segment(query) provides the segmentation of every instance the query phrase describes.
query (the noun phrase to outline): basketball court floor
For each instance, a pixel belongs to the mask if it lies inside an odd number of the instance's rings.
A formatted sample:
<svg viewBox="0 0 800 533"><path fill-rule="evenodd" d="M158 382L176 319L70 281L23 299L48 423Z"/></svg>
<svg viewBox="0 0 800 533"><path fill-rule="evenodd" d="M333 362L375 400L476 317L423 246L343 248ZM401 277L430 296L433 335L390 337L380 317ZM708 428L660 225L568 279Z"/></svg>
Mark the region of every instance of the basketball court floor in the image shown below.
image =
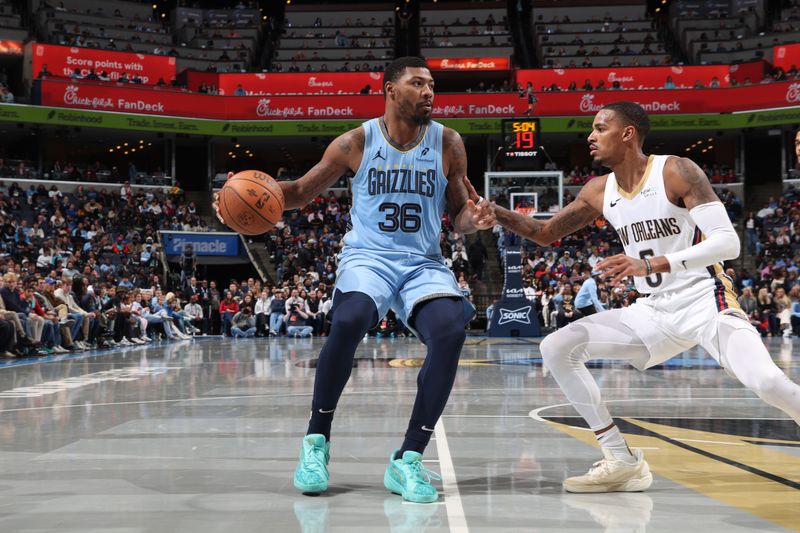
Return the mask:
<svg viewBox="0 0 800 533"><path fill-rule="evenodd" d="M440 502L428 505L410 504L384 490L381 478L391 450L400 445L415 392L415 378L425 350L415 339L368 339L359 349L353 375L337 411L332 440L331 489L316 498L295 493L291 479L309 408L316 356L323 340L239 340L205 337L179 343L33 360L4 361L0 371L0 532L251 532L591 531L657 531L726 532L800 530L800 436L793 421L761 402L697 350L643 374L620 363L599 363L592 369L631 444L644 448L656 481L647 493L572 495L562 492L562 478L583 473L600 456L592 438L541 364L537 340L468 338L452 397L425 456L429 467L442 474ZM767 340L776 362L796 381L800 380L800 367L793 355L800 341Z"/></svg>

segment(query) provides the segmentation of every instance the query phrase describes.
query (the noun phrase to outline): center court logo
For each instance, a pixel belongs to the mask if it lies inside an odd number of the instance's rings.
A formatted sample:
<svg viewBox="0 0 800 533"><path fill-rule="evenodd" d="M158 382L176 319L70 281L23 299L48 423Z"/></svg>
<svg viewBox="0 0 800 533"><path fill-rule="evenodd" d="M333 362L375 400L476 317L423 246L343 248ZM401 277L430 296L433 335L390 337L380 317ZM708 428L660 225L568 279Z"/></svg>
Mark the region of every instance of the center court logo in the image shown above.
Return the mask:
<svg viewBox="0 0 800 533"><path fill-rule="evenodd" d="M498 325L503 325L507 323L514 322L525 324L530 324L530 317L531 305L515 309L507 309L501 308L499 309L500 315Z"/></svg>

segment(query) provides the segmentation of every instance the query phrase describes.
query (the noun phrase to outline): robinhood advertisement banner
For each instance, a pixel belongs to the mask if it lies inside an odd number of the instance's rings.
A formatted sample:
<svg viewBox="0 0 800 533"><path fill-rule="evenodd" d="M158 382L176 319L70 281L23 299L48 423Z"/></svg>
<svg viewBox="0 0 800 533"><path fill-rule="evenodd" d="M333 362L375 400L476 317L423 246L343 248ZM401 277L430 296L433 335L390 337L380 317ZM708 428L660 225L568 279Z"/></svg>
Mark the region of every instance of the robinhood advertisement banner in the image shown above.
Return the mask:
<svg viewBox="0 0 800 533"><path fill-rule="evenodd" d="M359 126L364 120L282 120L236 121L214 120L70 109L14 104L0 104L0 122L8 122L68 126L79 126L136 131L193 134L198 135L229 137L270 136L335 136ZM656 131L695 131L737 129L775 126L800 123L800 107L787 107L780 109L724 114L680 114L651 116L652 128ZM588 133L591 129L592 115L581 116L541 117L542 132L553 133ZM442 123L464 135L489 134L500 134L500 118L462 118L458 119L439 119Z"/></svg>

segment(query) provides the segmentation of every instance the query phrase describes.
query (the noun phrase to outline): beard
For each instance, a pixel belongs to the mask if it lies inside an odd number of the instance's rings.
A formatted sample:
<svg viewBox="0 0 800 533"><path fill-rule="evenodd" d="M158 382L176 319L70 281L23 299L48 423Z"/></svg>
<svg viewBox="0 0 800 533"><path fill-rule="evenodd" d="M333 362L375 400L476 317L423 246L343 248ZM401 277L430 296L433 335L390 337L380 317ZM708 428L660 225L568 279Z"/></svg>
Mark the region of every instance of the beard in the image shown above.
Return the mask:
<svg viewBox="0 0 800 533"><path fill-rule="evenodd" d="M430 114L417 114L412 115L412 119L416 125L422 126L430 124L431 119Z"/></svg>

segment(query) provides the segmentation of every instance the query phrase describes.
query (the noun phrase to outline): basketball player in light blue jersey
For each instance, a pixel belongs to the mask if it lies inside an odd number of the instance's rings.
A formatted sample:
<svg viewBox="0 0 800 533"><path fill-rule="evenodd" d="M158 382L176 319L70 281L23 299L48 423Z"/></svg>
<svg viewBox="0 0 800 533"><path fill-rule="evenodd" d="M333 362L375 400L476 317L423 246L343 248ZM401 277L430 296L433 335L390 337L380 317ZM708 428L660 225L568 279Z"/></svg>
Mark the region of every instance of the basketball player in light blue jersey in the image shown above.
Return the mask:
<svg viewBox="0 0 800 533"><path fill-rule="evenodd" d="M444 264L439 245L442 217L446 208L458 232L466 234L492 227L496 221L488 202L470 200L464 180L467 160L463 142L457 132L430 120L434 94L434 82L424 60L408 56L394 60L384 72L385 114L336 138L327 148L320 162L298 181L280 182L285 198L285 210L304 206L350 170L355 172L352 185L351 227L344 238L344 248L340 256L333 299L331 332L319 355L310 420L294 477L294 487L307 494L327 491L331 424L340 396L350 376L355 350L363 337L391 308L429 349L418 377L418 391L403 444L392 453L384 477L384 486L411 502L426 503L438 500L437 490L430 482L432 473L422 466L422 454L450 395L465 334L465 328L475 310L462 296L453 274Z"/></svg>

